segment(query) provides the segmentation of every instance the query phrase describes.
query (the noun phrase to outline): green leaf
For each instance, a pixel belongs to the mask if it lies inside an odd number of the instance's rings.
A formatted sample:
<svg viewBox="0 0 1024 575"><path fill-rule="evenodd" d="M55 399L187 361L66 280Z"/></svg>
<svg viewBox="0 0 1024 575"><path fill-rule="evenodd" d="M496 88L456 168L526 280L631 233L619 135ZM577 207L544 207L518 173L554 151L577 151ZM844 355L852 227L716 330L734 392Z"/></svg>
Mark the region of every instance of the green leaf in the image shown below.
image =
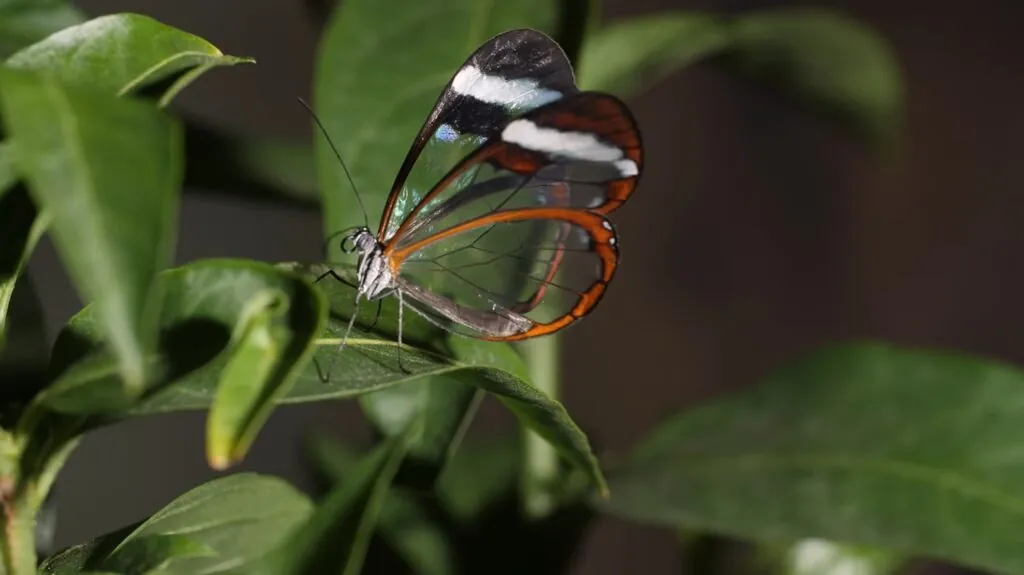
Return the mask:
<svg viewBox="0 0 1024 575"><path fill-rule="evenodd" d="M567 492L576 486L574 497L563 497L542 517L531 517L524 512L524 500L517 484L524 454L521 443L525 438L513 435L478 441L468 441L445 469L435 488L436 499L453 528L452 538L460 573L527 573L552 574L568 572L595 513L578 488L584 484L580 473L564 473L559 485Z"/></svg>
<svg viewBox="0 0 1024 575"><path fill-rule="evenodd" d="M811 8L779 8L745 13L730 24L730 45L722 61L731 70L775 89L823 116L833 119L872 142L886 142L897 133L903 104L903 88L900 70L889 45L877 32L865 24L836 12Z"/></svg>
<svg viewBox="0 0 1024 575"><path fill-rule="evenodd" d="M588 36L580 62L579 84L586 89L610 91L625 97L641 92L656 81L704 58L746 79L767 86L873 142L884 142L896 133L902 112L903 90L899 68L889 44L868 26L834 11L809 8L779 8L745 12L733 18L689 11L664 13L614 23Z"/></svg>
<svg viewBox="0 0 1024 575"><path fill-rule="evenodd" d="M415 489L392 486L384 502L378 518L378 531L391 549L419 575L447 575L456 573L455 550L443 523L434 518ZM356 471L361 455L359 451L331 438L318 434L309 445L313 465L320 476L331 486L346 480Z"/></svg>
<svg viewBox="0 0 1024 575"><path fill-rule="evenodd" d="M486 508L515 493L522 456L519 437L512 435L492 438L468 440L443 470L433 488L433 492L444 511L458 522L469 524L479 518ZM332 483L340 480L354 468L362 454L360 450L324 436L315 436L308 446L315 469Z"/></svg>
<svg viewBox="0 0 1024 575"><path fill-rule="evenodd" d="M586 38L599 29L602 12L602 0L563 0L557 3L558 10L557 22L553 36L565 52L569 60L574 67L578 65L580 53Z"/></svg>
<svg viewBox="0 0 1024 575"><path fill-rule="evenodd" d="M8 408L15 405L27 403L36 392L44 386L50 346L46 331L46 326L41 303L30 275L26 273L19 277L11 292L11 313L6 318L9 335L0 351L0 379L3 383L0 387L0 404Z"/></svg>
<svg viewBox="0 0 1024 575"><path fill-rule="evenodd" d="M494 505L503 498L515 494L519 472L522 462L522 452L519 438L515 436L501 436L496 438L468 441L446 467L439 478L435 489L439 502L452 517L461 523L469 524L478 519L487 508Z"/></svg>
<svg viewBox="0 0 1024 575"><path fill-rule="evenodd" d="M307 329L297 333L290 329L288 313L289 294L280 289L266 289L251 295L239 315L234 336L233 352L220 375L217 393L208 418L207 437L207 456L212 468L222 469L242 459L274 405L274 401L287 391L297 373L296 366L307 360L312 351L311 339L322 330L322 304L307 308L300 325Z"/></svg>
<svg viewBox="0 0 1024 575"><path fill-rule="evenodd" d="M721 51L729 43L729 37L721 19L710 15L696 12L666 12L652 16L635 18L614 23L594 31L585 40L578 71L578 83L582 89L612 92L624 97L639 93L655 82L688 65Z"/></svg>
<svg viewBox="0 0 1024 575"><path fill-rule="evenodd" d="M563 456L586 472L594 486L603 491L604 479L587 439L562 405L528 385L523 363L511 346L452 336L443 351L428 343L436 336L436 328L416 315L405 315L402 361L411 374L399 368L396 340L397 306L393 298L384 301L381 316L374 334L362 327L372 322L377 310L372 306L364 306L345 350L338 355L337 348L352 310L355 290L330 278L318 284L329 299L331 312L326 337L318 340L313 362L304 365L293 386L276 403L294 403L349 398L397 385L426 385L426 376L442 375L490 391L522 421L555 445ZM262 264L213 260L192 264L164 273L165 290L178 299L164 302L162 363L166 374L132 409L116 414L120 418L175 411L209 409L225 359L213 356L226 346L246 294L265 269ZM75 405L93 405L109 386L110 374L102 369L105 364L81 361L83 341L87 350L98 344L94 310L90 305L74 316L55 346L53 363L59 370L78 362L80 373L64 373L42 401L53 409L76 412ZM285 278L284 269L297 270L316 278L329 268L321 264L310 265L281 264L275 274ZM214 317L218 330L201 332L204 341L188 333L204 315ZM306 298L313 298L303 290L317 291L303 282L302 289L291 288ZM327 383L321 376L332 370ZM190 311L200 302L203 310Z"/></svg>
<svg viewBox="0 0 1024 575"><path fill-rule="evenodd" d="M392 489L380 518L381 535L391 549L418 575L453 575L458 573L457 551L449 533L445 531L444 526L432 516L429 508L410 494Z"/></svg>
<svg viewBox="0 0 1024 575"><path fill-rule="evenodd" d="M81 22L84 18L81 12L66 0L0 0L0 60L18 50L43 38L56 31Z"/></svg>
<svg viewBox="0 0 1024 575"><path fill-rule="evenodd" d="M177 80L164 92L159 105L166 105L173 97L204 72L215 67L254 62L249 58L226 56L217 48L203 39L166 25L146 16L128 13L102 16L60 31L12 55L4 64L9 67L26 70L46 71L63 81L121 95L134 92L141 88L175 76Z"/></svg>
<svg viewBox="0 0 1024 575"><path fill-rule="evenodd" d="M133 565L150 565L164 575L208 575L246 572L261 565L295 528L299 527L312 514L312 505L306 497L287 483L275 477L244 473L213 480L182 495L142 523L105 536L92 542L65 549L42 563L40 573L48 575L69 575L87 571L111 571L124 573L126 560Z"/></svg>
<svg viewBox="0 0 1024 575"><path fill-rule="evenodd" d="M123 94L192 69L193 75L180 77L164 95L165 102L199 74L213 66L232 64L243 60L222 55L218 49L201 39L162 24L145 16L123 14L101 17L64 30L11 56L4 65L17 69L43 71L67 82L80 83L112 93ZM10 292L21 269L48 225L47 217L33 221L26 211L36 212L24 197L6 201L17 203L17 209L1 205L0 215L4 238L0 238L0 339L3 332L3 321ZM0 46L5 25L18 20L5 20L4 13L24 16L23 23L36 22L36 30L53 32L52 26L59 24L77 24L77 12L61 3L40 1L0 0ZM14 163L15 147L9 142L0 142L0 202L18 178Z"/></svg>
<svg viewBox="0 0 1024 575"><path fill-rule="evenodd" d="M554 3L549 0L523 0L515 2L482 2L478 0L399 0L385 4L375 0L347 0L337 6L319 42L315 68L314 107L328 134L332 135L364 199L372 222L378 219L398 168L441 91L470 53L490 37L507 30L525 26L547 31L554 25ZM313 142L320 190L323 199L325 235L363 223L362 212L331 149L320 136ZM332 259L339 255L336 246L330 246Z"/></svg>
<svg viewBox="0 0 1024 575"><path fill-rule="evenodd" d="M269 264L239 260L203 260L161 273L159 277L163 295L159 351L146 357L154 375L139 405L119 394L120 389L108 355L103 353L95 306L88 306L74 316L55 344L52 364L60 377L36 401L41 407L69 414L96 414L89 427L155 411L152 406L196 402L196 408L208 408L218 402L210 416L210 442L218 446L213 453L230 455L232 462L242 455L282 395L287 393L300 369L306 367L314 338L322 331L325 312L322 296L302 278ZM257 337L269 336L276 351L273 364L251 380L246 365L238 360L250 357L252 318L257 317ZM268 294L273 296L272 306L266 307ZM273 320L268 329L262 330L266 320ZM218 382L228 386L217 393Z"/></svg>
<svg viewBox="0 0 1024 575"><path fill-rule="evenodd" d="M102 561L102 569L118 573L150 573L157 570L165 572L178 561L199 557L211 557L217 555L212 549L205 545L197 542L189 536L174 534L162 534L137 537L126 540L108 557Z"/></svg>
<svg viewBox="0 0 1024 575"><path fill-rule="evenodd" d="M408 450L418 422L414 422L404 433L392 437L359 463L354 470L331 491L310 519L292 535L275 562L270 562L264 572L278 575L301 575L319 573L340 573L346 575L355 575L360 572L369 542L392 480Z"/></svg>
<svg viewBox="0 0 1024 575"><path fill-rule="evenodd" d="M0 140L0 199L14 186L17 181L17 175L13 163L13 146L6 142Z"/></svg>
<svg viewBox="0 0 1024 575"><path fill-rule="evenodd" d="M155 290L155 273L171 261L176 224L181 165L181 134L177 124L150 106L66 87L49 78L11 70L0 70L0 108L15 149L15 165L27 184L38 207L53 218L52 234L57 250L84 300L95 300L127 389L140 390L145 378L144 354L155 336L158 296Z"/></svg>
<svg viewBox="0 0 1024 575"><path fill-rule="evenodd" d="M820 351L774 374L763 386L684 412L666 423L640 445L623 467L610 472L611 499L599 505L610 513L637 521L709 531L772 543L818 538L937 558L1001 572L1024 572L1019 535L1024 525L1024 462L1016 455L1024 439L1024 372L997 362L946 352L904 349L880 344L850 344Z"/></svg>
<svg viewBox="0 0 1024 575"><path fill-rule="evenodd" d="M48 218L44 216L40 217L35 204L24 186L18 186L6 193L0 192L0 350L6 345L9 328L9 307L16 284L35 246L41 238L48 224ZM14 149L9 143L0 143L0 162L4 151Z"/></svg>
<svg viewBox="0 0 1024 575"><path fill-rule="evenodd" d="M589 506L578 498L559 507L542 519L532 519L524 516L516 488L521 456L518 436L513 435L483 440L468 440L445 468L433 491L392 487L378 521L380 537L416 573L443 575L456 572L539 573L562 573L570 562L592 516ZM350 475L359 457L359 450L333 440L318 439L312 446L317 470L333 481L343 480ZM530 554L521 553L521 549L532 549Z"/></svg>
<svg viewBox="0 0 1024 575"><path fill-rule="evenodd" d="M329 339L323 340L316 357L316 369L308 370L293 390L291 400L309 400L318 398L356 396L402 384L433 387L460 384L468 384L492 393L516 415L522 424L536 431L555 446L562 455L587 472L594 486L603 491L603 478L586 436L571 419L563 406L529 384L526 368L516 351L508 344L479 341L452 335L440 337L437 328L415 314L404 314L402 362L411 373L407 373L398 366L397 326L398 322L397 302L392 297L382 301L379 318L375 306L363 305L346 349L339 358L336 347L353 312L355 289L329 277L318 284L329 298L332 318L328 325ZM328 267L318 264L306 268L310 277L320 277ZM424 430L438 429L435 425L445 417L430 417L424 424ZM329 382L324 384L319 374L333 369ZM424 435L417 439L427 438L426 445L451 445L442 441L431 441ZM456 429L454 433L438 434L443 438L453 437L457 440L461 433ZM372 334L365 328L375 322L376 326ZM451 393L442 389L431 394Z"/></svg>
<svg viewBox="0 0 1024 575"><path fill-rule="evenodd" d="M420 433L415 437L408 458L419 463L424 475L417 480L425 484L432 483L437 474L457 449L484 395L478 387L458 380L439 376L419 385L394 386L358 397L363 411L379 431L385 436L391 436L401 432L415 419L423 417Z"/></svg>

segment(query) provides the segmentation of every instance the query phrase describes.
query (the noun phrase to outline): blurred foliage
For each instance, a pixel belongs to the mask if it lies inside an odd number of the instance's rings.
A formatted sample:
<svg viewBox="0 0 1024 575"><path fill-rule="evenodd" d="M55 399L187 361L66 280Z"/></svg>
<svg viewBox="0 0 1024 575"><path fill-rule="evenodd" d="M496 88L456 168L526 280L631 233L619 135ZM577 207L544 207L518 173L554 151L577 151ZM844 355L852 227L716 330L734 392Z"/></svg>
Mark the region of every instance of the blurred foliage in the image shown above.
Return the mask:
<svg viewBox="0 0 1024 575"><path fill-rule="evenodd" d="M225 54L205 40L137 13L88 18L61 0L0 0L0 377L3 402L0 406L0 573L214 574L219 573L565 573L592 521L603 513L686 533L679 551L703 574L722 569L715 541L745 541L760 549L750 573L895 573L912 557L925 556L1004 573L1024 573L1017 498L1024 497L1017 433L1024 377L1017 368L962 354L861 343L833 346L792 362L758 386L674 415L615 465L601 466L587 436L556 396L557 356L445 335L419 317L405 317L400 348L396 302L357 311L351 285L319 281L326 265L215 259L171 267L182 190L323 211L324 236L361 221L361 213L331 150L320 137L313 144L244 137L182 119L166 109L175 96L206 73L254 60ZM313 105L329 134L345 134L339 145L372 214L380 212L396 168L441 89L472 48L507 28L532 27L555 36L576 65L580 87L631 97L698 62L781 96L876 150L898 140L904 96L898 63L886 41L864 24L831 10L778 8L727 15L682 10L602 23L597 0L480 3L475 0L348 0L332 10L311 2L311 15L327 14L316 56ZM140 523L56 552L50 548L53 480L84 433L126 419L179 410L207 410L207 461L218 470L242 461L274 407L288 403L357 398L378 433L375 445L355 447L318 435L308 449L323 489L311 499L277 478L239 472L198 486ZM48 346L39 301L25 265L42 235L48 234L85 306ZM496 398L559 459L540 462L523 439L462 440L484 393ZM336 362L341 335L353 314L357 319L344 360ZM542 491L551 505L525 513L530 498Z"/></svg>

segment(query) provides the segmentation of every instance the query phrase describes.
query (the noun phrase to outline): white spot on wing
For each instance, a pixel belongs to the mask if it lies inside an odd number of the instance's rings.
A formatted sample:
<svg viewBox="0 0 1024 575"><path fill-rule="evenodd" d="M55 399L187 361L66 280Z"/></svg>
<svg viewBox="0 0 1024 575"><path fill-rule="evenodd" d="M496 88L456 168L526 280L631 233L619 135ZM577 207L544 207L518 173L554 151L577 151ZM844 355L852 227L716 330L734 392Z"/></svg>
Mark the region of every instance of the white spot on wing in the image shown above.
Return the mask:
<svg viewBox="0 0 1024 575"><path fill-rule="evenodd" d="M475 66L469 65L460 70L452 81L451 88L457 93L474 98L486 103L497 104L506 107L512 107L518 104L538 106L561 98L562 94L557 91L540 88L536 80L524 78L507 80L498 76L485 75Z"/></svg>
<svg viewBox="0 0 1024 575"><path fill-rule="evenodd" d="M630 159L623 159L614 162L622 177L632 177L638 175L638 168L636 162Z"/></svg>
<svg viewBox="0 0 1024 575"><path fill-rule="evenodd" d="M606 221L602 221L602 227L607 230L612 230L612 226L610 222Z"/></svg>
<svg viewBox="0 0 1024 575"><path fill-rule="evenodd" d="M581 160L600 162L615 162L621 172L626 168L618 163L624 159L624 153L620 148L600 142L593 134L580 132L563 131L558 129L541 127L526 118L510 122L504 129L501 136L503 140L534 151L554 154Z"/></svg>

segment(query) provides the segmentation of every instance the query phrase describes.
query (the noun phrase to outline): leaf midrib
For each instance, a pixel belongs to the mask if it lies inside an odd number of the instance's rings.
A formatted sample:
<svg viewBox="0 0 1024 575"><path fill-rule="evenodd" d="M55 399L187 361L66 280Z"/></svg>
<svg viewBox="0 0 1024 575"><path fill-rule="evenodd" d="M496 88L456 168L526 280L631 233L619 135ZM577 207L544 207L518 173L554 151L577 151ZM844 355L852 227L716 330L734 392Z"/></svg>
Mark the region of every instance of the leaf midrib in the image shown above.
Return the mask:
<svg viewBox="0 0 1024 575"><path fill-rule="evenodd" d="M55 83L49 79L43 79L44 92L52 103L62 132L66 135L66 147L68 160L80 175L78 188L79 194L95 218L83 217L83 223L90 231L96 241L86 243L85 248L92 253L92 265L100 270L96 277L104 278L101 297L110 301L121 301L125 299L124 290L120 288L124 283L100 251L95 248L99 245L108 246L112 244L106 233L107 225L96 225L103 215L98 208L94 176L85 157L81 144L81 132L78 120L72 112L70 102ZM109 325L123 325L132 323L123 315L123 307L105 305ZM137 384L142 381L143 371L141 365L131 366L131 372L125 374ZM119 362L124 369L125 356L119 353ZM111 338L124 339L114 334L115 330L111 330Z"/></svg>

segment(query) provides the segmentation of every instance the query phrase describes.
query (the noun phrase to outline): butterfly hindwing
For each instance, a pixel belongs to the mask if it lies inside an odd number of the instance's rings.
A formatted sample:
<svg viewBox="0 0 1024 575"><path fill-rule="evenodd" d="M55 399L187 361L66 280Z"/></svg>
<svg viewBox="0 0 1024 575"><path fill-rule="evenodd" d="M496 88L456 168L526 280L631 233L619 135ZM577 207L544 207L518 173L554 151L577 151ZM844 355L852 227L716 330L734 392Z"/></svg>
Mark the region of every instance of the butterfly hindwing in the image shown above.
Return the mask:
<svg viewBox="0 0 1024 575"><path fill-rule="evenodd" d="M585 316L596 306L613 276L618 259L614 229L604 216L593 212L555 207L502 210L452 227L434 237L410 246L401 264L398 281L407 305L445 328L458 333L484 339L516 340L554 332Z"/></svg>

